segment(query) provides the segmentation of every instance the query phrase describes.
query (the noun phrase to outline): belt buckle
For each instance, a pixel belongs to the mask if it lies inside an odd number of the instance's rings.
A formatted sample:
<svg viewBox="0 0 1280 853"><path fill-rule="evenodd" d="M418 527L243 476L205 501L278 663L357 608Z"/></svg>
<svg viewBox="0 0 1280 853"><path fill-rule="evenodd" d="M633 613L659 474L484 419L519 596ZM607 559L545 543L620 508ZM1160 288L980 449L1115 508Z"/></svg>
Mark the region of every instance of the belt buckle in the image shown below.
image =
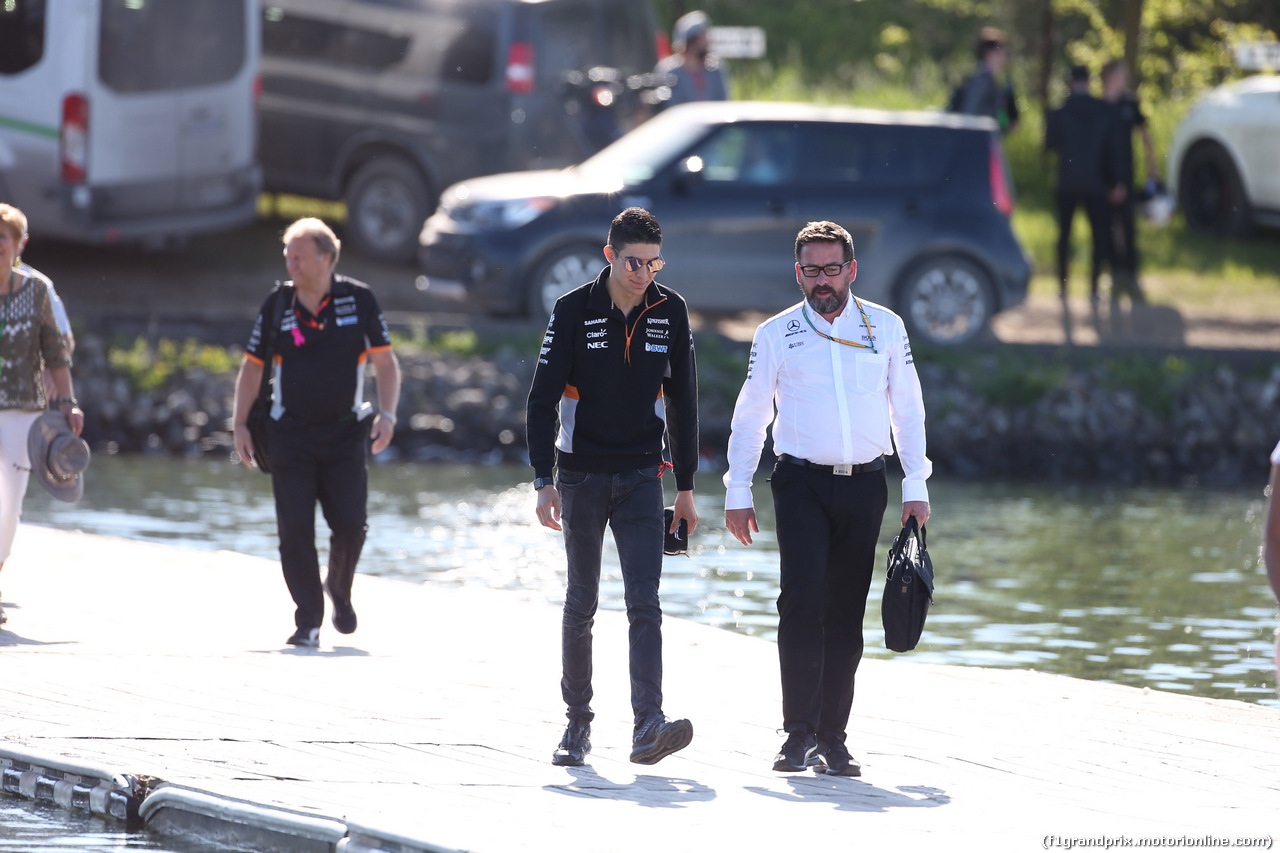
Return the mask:
<svg viewBox="0 0 1280 853"><path fill-rule="evenodd" d="M833 474L844 476L851 476L853 472L853 464L851 463L833 464Z"/></svg>

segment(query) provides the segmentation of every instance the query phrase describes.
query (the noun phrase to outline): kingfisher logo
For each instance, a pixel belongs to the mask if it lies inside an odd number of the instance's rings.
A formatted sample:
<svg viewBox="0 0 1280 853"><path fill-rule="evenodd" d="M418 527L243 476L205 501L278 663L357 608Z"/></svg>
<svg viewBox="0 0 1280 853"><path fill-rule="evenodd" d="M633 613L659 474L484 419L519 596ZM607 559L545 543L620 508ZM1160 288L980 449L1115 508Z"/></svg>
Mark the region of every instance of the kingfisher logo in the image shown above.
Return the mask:
<svg viewBox="0 0 1280 853"><path fill-rule="evenodd" d="M649 343L645 343L645 350L649 352L664 353L668 352L668 346L664 345L658 345Z"/></svg>

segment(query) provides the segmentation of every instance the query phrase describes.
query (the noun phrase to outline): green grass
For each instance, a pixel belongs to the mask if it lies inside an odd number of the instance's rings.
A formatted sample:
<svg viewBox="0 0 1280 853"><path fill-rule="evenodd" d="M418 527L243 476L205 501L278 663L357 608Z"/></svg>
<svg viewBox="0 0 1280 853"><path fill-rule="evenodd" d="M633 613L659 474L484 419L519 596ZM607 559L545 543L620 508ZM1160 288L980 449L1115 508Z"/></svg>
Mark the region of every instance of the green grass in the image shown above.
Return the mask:
<svg viewBox="0 0 1280 853"><path fill-rule="evenodd" d="M222 347L209 345L190 339L181 344L169 339L162 339L153 348L144 337L138 337L127 347L111 347L108 352L108 361L114 369L126 378L132 388L138 391L150 391L163 387L175 374L199 370L212 374L232 372L237 369L240 357L238 352Z"/></svg>
<svg viewBox="0 0 1280 853"><path fill-rule="evenodd" d="M1192 233L1178 214L1170 224L1162 228L1138 222L1138 239L1144 288L1150 301L1188 311L1196 310L1259 316L1280 316L1280 234L1263 232L1249 239L1227 239ZM945 103L948 90L937 67L914 69L906 83L889 83L872 69L847 71L842 79L808 86L794 67L771 68L766 62L734 71L734 96L743 99L804 101L892 109L929 109ZM1032 296L1056 296L1056 215L1053 209L1054 160L1043 155L1043 113L1025 98L1020 125L1004 139L1014 179L1017 203L1011 225L1033 261ZM1148 107L1148 120L1162 175L1167 171L1163 159L1177 125L1193 101L1188 98ZM1090 234L1082 211L1073 225L1070 294L1087 296ZM1146 174L1141 143L1135 136L1136 174Z"/></svg>

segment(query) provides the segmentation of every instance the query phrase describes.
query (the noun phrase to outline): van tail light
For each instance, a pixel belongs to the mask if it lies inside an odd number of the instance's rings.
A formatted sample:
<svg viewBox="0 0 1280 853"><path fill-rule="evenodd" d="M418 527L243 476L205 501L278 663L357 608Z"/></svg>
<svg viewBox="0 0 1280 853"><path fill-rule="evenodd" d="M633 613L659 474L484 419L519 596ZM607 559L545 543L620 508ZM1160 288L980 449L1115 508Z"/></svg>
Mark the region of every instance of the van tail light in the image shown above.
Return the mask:
<svg viewBox="0 0 1280 853"><path fill-rule="evenodd" d="M660 60L667 58L671 55L671 48L669 36L665 31L659 30L655 32L655 45L657 57Z"/></svg>
<svg viewBox="0 0 1280 853"><path fill-rule="evenodd" d="M529 42L513 42L510 46L508 53L505 74L506 91L511 94L531 94L534 90L534 54L533 45Z"/></svg>
<svg viewBox="0 0 1280 853"><path fill-rule="evenodd" d="M1013 196L1011 191L999 140L993 137L990 144L989 155L989 174L992 203L1004 216L1011 216L1014 208Z"/></svg>
<svg viewBox="0 0 1280 853"><path fill-rule="evenodd" d="M61 173L63 181L67 183L84 183L87 177L88 140L89 126L89 107L87 98L81 94L73 93L63 97L62 118L60 134L61 162Z"/></svg>

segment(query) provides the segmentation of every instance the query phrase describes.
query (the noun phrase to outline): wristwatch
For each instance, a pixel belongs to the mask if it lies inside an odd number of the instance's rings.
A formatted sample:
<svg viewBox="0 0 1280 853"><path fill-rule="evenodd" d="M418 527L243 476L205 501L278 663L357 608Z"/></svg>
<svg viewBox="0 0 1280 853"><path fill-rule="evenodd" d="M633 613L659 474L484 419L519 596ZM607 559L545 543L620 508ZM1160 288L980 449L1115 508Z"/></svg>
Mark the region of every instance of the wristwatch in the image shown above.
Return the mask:
<svg viewBox="0 0 1280 853"><path fill-rule="evenodd" d="M533 482L533 486L536 491L540 490L545 487L553 484L553 478L537 477Z"/></svg>

